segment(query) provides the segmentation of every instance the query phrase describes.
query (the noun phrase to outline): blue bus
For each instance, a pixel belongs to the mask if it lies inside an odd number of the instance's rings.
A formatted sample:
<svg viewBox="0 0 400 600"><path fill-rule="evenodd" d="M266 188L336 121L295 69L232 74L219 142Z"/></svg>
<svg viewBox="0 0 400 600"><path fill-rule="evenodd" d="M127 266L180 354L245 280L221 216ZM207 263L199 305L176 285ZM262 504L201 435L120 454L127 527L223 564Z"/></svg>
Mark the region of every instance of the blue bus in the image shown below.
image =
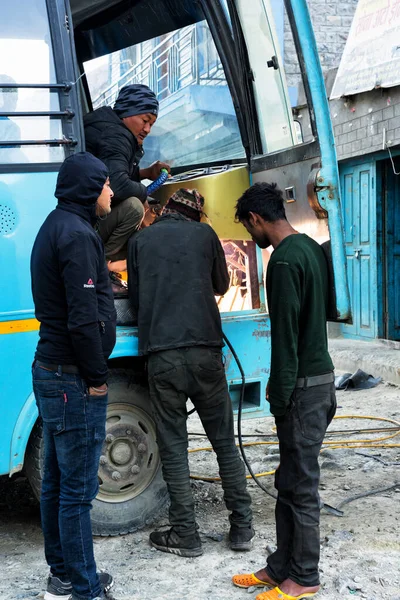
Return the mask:
<svg viewBox="0 0 400 600"><path fill-rule="evenodd" d="M65 157L85 148L82 115L102 105L112 105L121 87L132 82L149 84L160 100L160 114L145 147L148 164L157 158L171 164L173 177L157 192L162 203L179 187L196 187L205 195L207 218L223 243L231 280L230 290L219 301L224 331L239 356L246 375L243 410L245 417L269 415L265 392L269 374L270 328L262 278L270 254L257 248L241 226L233 222L235 201L251 183L263 180L276 181L284 192L289 220L299 231L306 232L322 243L330 239L336 298L336 319L345 321L350 318L336 156L324 84L306 0L286 0L280 4L280 17L285 11L292 30L310 114L311 140L304 144L293 117L276 21L277 8L267 0L145 0L135 3L124 0L20 0L17 4L7 0L3 2L0 26L0 245L1 267L0 323L0 408L2 417L0 443L0 475L25 472L37 497L40 493L43 441L29 373L40 327L34 315L30 284L29 262L32 245L40 225L55 205L54 190L58 170ZM166 500L142 359L138 357L137 331L129 320L129 306L119 298L117 343L109 362L111 372L106 437L99 465L100 490L92 510L93 532L99 535L113 535L130 532L150 522ZM230 351L226 349L226 372L234 408L238 408L241 386L241 375Z"/></svg>

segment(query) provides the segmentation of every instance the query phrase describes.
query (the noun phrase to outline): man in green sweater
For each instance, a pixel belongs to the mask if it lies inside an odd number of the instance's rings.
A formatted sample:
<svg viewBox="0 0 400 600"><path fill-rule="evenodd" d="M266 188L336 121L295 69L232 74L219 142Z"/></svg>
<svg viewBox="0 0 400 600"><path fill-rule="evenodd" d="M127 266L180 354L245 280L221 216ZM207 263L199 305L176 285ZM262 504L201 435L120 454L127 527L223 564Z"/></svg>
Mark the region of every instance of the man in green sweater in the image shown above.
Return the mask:
<svg viewBox="0 0 400 600"><path fill-rule="evenodd" d="M296 231L286 219L282 193L275 184L257 183L248 189L238 201L236 208L236 219L242 223L260 248L274 247L267 270L266 285L271 327L271 358L270 377L266 393L276 423L280 452L280 465L276 471L275 486L278 492L276 513L277 550L268 557L266 567L253 574L233 576L233 583L239 587L268 586L272 589L257 596L256 600L298 599L313 596L320 587L318 570L320 543L319 530L320 505L318 492L319 480L318 457L326 430L335 413L336 405L333 366L327 347L328 268L325 256L320 246L309 237Z"/></svg>

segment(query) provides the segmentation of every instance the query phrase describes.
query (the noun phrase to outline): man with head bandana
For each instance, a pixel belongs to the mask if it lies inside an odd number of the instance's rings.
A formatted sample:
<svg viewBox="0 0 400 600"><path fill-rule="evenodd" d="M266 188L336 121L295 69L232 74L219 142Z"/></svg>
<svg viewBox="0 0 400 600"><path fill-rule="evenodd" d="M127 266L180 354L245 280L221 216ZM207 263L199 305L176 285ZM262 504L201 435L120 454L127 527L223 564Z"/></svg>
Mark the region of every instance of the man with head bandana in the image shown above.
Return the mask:
<svg viewBox="0 0 400 600"><path fill-rule="evenodd" d="M221 319L215 295L224 295L229 287L229 277L224 252L216 233L208 224L200 222L203 214L204 198L196 189L180 189L170 197L161 215L152 225L131 238L128 245L129 293L132 305L138 316L139 354L147 357L147 369L152 409L157 431L157 441L170 499L169 517L171 528L166 531L155 531L150 534L150 544L158 550L186 557L197 557L203 552L199 535L190 483L188 459L187 401L190 396L217 457L226 506L230 514L229 544L232 550L241 551L250 550L254 533L252 522L251 499L246 487L245 469L235 444L232 408L222 355L223 338Z"/></svg>
<svg viewBox="0 0 400 600"><path fill-rule="evenodd" d="M145 214L149 209L146 186L141 183L142 179L157 179L162 168L170 169L168 165L159 161L144 169L139 169L139 164L144 154L143 145L144 140L150 132L158 116L159 103L155 95L149 87L139 84L133 84L122 87L113 108L104 106L85 116L84 121L87 150L101 160L108 168L111 186L114 192L111 214L106 219L99 222L98 230L105 246L106 257L110 271L119 271L126 270L127 243L131 235L141 227Z"/></svg>

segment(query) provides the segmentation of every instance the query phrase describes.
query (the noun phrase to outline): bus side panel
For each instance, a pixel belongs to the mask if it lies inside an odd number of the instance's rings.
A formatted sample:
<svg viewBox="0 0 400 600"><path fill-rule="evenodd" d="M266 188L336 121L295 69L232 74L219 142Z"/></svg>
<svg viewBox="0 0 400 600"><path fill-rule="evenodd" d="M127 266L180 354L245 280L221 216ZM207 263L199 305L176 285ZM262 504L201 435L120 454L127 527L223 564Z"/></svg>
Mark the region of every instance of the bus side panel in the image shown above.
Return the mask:
<svg viewBox="0 0 400 600"><path fill-rule="evenodd" d="M38 230L48 214L56 205L54 194L57 172L45 173L14 173L0 174L0 250L1 272L0 297L0 409L2 417L0 443L0 473L5 474L22 463L25 447L31 431L32 411L28 410L26 428L19 420L18 447L14 453L19 456L12 457L13 438L15 427L23 409L32 393L31 376L31 367L38 338L38 324L34 319L33 301L31 294L30 269L30 253Z"/></svg>
<svg viewBox="0 0 400 600"><path fill-rule="evenodd" d="M265 395L269 374L271 348L270 331L270 321L267 314L248 310L247 314L243 312L239 313L222 314L223 331L236 353L245 373L246 377L243 407L243 417L260 417L270 415L269 404L266 400ZM233 409L237 413L241 393L242 379L235 358L229 348L225 345L224 350L226 373Z"/></svg>
<svg viewBox="0 0 400 600"><path fill-rule="evenodd" d="M0 391L1 413L0 460L0 475L8 474L12 470L16 471L22 468L26 446L37 415L36 409L32 395L31 367L37 342L37 331L30 331L23 333L0 334L0 369L1 387Z"/></svg>
<svg viewBox="0 0 400 600"><path fill-rule="evenodd" d="M40 227L47 216L55 207L57 202L54 195L57 173L30 173L0 174L0 200L1 206L0 243L1 269L0 321L33 317L33 303L31 293L30 270L30 256L34 240Z"/></svg>
<svg viewBox="0 0 400 600"><path fill-rule="evenodd" d="M270 321L267 314L254 311L243 311L234 313L225 313L221 315L222 319L223 331L237 354L246 375L246 380L243 411L244 416L255 417L270 415L269 405L265 398L265 392L268 381L271 349L270 340ZM117 341L110 359L138 356L138 335L136 327L117 327ZM236 413L238 407L242 382L240 372L235 359L227 345L223 349L226 373L233 409ZM243 344L243 340L248 340L247 344Z"/></svg>

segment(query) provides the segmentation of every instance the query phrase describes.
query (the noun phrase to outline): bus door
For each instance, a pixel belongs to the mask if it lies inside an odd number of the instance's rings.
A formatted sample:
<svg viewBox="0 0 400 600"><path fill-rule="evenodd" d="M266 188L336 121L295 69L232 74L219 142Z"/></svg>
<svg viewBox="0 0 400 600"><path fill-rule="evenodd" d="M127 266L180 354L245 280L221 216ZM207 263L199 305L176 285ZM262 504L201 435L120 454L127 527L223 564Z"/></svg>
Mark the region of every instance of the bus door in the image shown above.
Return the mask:
<svg viewBox="0 0 400 600"><path fill-rule="evenodd" d="M302 233L307 233L326 248L327 244L333 272L334 286L331 299L334 303L330 320L349 321L351 317L347 277L343 229L341 213L339 180L333 132L322 72L306 0L285 0L285 16L282 7L281 18L287 17L292 33L292 44L296 51L303 82L305 99L308 106L308 118L295 123L290 103L282 53L284 41L278 38L274 15L270 0L227 0L226 4L229 14L235 51L234 64L239 65L239 101L244 115L251 115L251 122L245 122L249 143L251 177L253 182L261 181L276 182L284 194L286 214L291 224ZM269 252L264 251L264 263L268 262Z"/></svg>

